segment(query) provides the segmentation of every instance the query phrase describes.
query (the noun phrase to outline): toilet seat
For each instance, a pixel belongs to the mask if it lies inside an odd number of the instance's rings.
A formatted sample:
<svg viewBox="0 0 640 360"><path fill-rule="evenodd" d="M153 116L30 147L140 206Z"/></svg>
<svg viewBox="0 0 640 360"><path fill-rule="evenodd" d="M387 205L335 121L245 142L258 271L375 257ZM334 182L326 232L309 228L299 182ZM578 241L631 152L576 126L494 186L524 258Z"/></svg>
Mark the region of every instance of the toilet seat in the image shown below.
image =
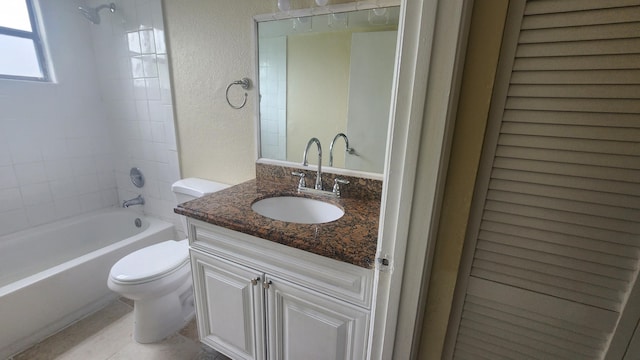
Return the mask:
<svg viewBox="0 0 640 360"><path fill-rule="evenodd" d="M189 263L188 245L188 241L182 241L168 240L133 252L119 260L112 268L110 272L110 278L115 283L125 285L131 285L147 283L164 277L178 270Z"/></svg>

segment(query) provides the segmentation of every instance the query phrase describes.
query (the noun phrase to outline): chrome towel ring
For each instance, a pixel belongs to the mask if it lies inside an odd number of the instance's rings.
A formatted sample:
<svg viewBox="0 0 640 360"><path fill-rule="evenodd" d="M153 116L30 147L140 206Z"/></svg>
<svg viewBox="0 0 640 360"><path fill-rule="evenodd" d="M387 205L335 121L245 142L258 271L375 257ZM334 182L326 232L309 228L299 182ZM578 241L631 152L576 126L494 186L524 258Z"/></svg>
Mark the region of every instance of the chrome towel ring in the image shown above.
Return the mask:
<svg viewBox="0 0 640 360"><path fill-rule="evenodd" d="M245 77L240 80L235 81L229 84L226 89L226 99L228 103L232 108L236 109L240 109L244 107L246 104L248 95L245 91L243 103L237 106L232 104L230 100L229 99L229 92L230 88L234 85L239 85L245 90L250 88L251 84L251 80Z"/></svg>

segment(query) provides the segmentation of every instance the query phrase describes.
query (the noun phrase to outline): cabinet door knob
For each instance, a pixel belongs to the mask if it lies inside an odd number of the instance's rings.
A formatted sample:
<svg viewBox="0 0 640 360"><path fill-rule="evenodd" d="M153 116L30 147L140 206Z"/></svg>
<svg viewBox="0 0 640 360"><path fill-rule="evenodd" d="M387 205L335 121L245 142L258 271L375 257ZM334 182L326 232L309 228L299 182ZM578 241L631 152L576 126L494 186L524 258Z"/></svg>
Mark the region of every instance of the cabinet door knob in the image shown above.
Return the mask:
<svg viewBox="0 0 640 360"><path fill-rule="evenodd" d="M258 281L260 281L260 277L255 277L257 278L251 279L251 284L253 285L257 285Z"/></svg>
<svg viewBox="0 0 640 360"><path fill-rule="evenodd" d="M269 288L272 283L272 281L270 280L266 281L264 281L263 284L263 288L265 289L269 289Z"/></svg>

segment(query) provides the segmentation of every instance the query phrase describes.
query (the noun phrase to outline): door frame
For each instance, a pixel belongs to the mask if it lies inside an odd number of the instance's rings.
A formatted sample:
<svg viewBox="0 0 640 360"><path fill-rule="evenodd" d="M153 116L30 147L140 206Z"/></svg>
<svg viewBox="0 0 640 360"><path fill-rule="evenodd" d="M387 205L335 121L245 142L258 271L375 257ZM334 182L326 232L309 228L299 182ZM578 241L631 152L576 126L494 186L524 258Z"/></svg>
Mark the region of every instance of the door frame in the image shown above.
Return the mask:
<svg viewBox="0 0 640 360"><path fill-rule="evenodd" d="M442 355L442 359L452 359L457 338L457 331L461 321L464 299L466 293L481 220L481 216L487 194L493 160L497 146L499 133L511 75L526 0L510 0L509 2L500 50L488 118L474 190L460 263Z"/></svg>
<svg viewBox="0 0 640 360"><path fill-rule="evenodd" d="M387 258L388 267L376 262L375 290L368 355L370 359L414 359L417 354L434 248L460 87L473 0L402 0L401 15L391 110L385 164L378 248L376 259Z"/></svg>

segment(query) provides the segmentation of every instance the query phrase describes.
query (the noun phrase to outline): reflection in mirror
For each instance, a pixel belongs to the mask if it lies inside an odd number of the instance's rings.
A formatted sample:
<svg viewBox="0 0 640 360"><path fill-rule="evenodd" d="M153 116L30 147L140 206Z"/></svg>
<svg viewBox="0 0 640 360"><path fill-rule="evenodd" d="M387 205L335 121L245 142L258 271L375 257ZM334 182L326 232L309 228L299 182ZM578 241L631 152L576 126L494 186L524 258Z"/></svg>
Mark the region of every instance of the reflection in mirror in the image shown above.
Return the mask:
<svg viewBox="0 0 640 360"><path fill-rule="evenodd" d="M305 146L310 138L316 137L321 140L323 151L323 166L329 166L329 159L333 158L333 167L382 174L385 154L395 55L399 7L391 7L258 22L258 51L260 106L260 157L270 159L301 163ZM336 135L343 132L347 138ZM332 157L329 153L331 146L333 151Z"/></svg>

